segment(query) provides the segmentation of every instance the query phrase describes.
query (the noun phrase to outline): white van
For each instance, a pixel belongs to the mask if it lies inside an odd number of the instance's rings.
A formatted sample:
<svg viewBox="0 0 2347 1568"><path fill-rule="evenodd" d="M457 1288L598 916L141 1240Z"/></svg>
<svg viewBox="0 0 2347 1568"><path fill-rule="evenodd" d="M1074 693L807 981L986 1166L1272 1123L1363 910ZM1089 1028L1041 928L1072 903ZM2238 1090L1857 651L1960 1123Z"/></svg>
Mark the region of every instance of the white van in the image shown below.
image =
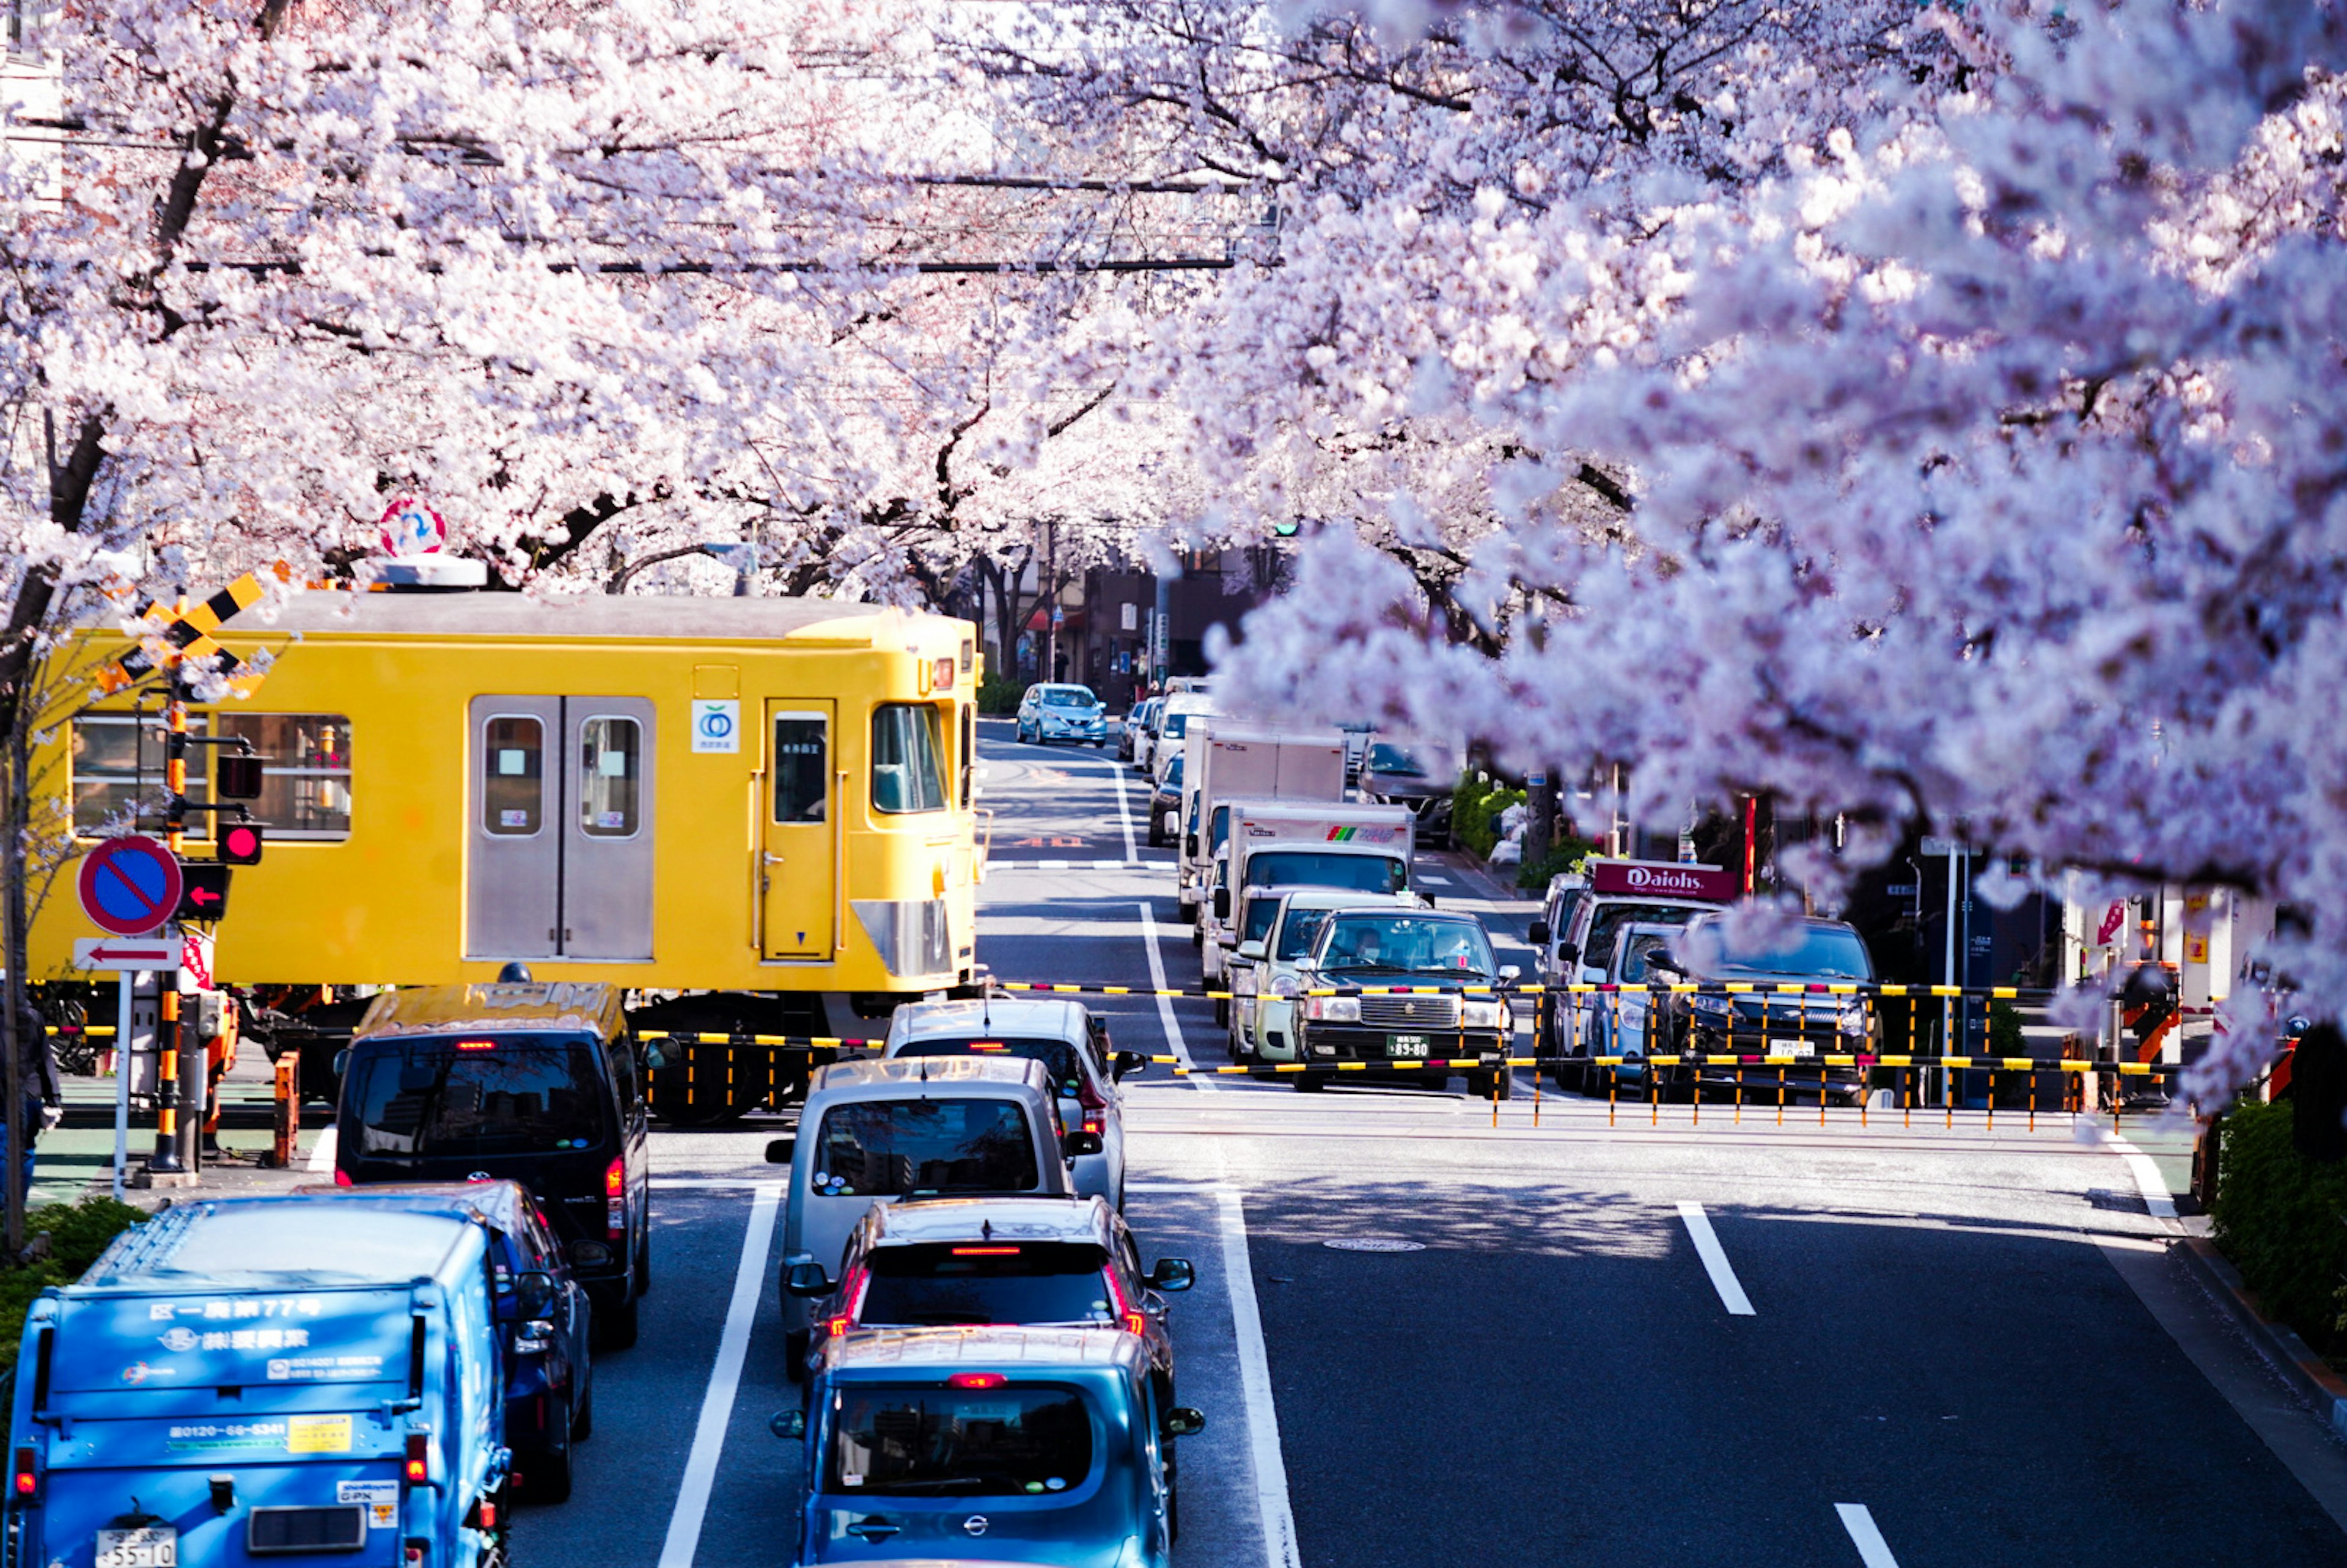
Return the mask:
<svg viewBox="0 0 2347 1568"><path fill-rule="evenodd" d="M1063 1129L1052 1081L1043 1062L1008 1055L922 1057L836 1063L819 1070L811 1081L796 1134L769 1142L764 1159L791 1166L780 1270L812 1260L836 1275L849 1237L874 1201L964 1194L1073 1195L1071 1162L1102 1151L1100 1134ZM785 1366L794 1380L803 1376L809 1341L808 1302L784 1290Z"/></svg>

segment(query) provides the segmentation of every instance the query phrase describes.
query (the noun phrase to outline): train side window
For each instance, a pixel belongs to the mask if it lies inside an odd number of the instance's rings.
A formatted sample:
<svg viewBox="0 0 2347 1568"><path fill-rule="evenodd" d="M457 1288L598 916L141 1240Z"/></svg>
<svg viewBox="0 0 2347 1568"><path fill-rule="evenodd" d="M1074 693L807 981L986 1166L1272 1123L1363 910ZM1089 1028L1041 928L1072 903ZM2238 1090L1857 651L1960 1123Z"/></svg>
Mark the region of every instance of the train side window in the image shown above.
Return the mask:
<svg viewBox="0 0 2347 1568"><path fill-rule="evenodd" d="M350 720L343 714L235 712L214 715L220 734L244 740L263 758L263 794L251 805L254 815L269 824L272 840L339 841L350 837L352 822L352 733Z"/></svg>
<svg viewBox="0 0 2347 1568"><path fill-rule="evenodd" d="M600 716L584 719L580 723L579 824L582 833L593 837L620 838L631 836L638 831L641 797L641 727L635 719L624 717Z"/></svg>
<svg viewBox="0 0 2347 1568"><path fill-rule="evenodd" d="M159 714L92 714L72 721L69 740L74 825L77 835L91 836L128 818L138 806L159 819L165 775L165 744ZM210 784L204 764L210 747L191 747L187 792L190 801L210 801ZM208 733L208 715L190 714L190 733L200 735Z"/></svg>
<svg viewBox="0 0 2347 1568"><path fill-rule="evenodd" d="M885 704L875 710L872 733L872 804L876 811L890 814L919 813L947 809L948 800L943 781L941 736L938 709L931 704Z"/></svg>
<svg viewBox="0 0 2347 1568"><path fill-rule="evenodd" d="M774 793L774 820L777 823L820 823L825 820L827 794L828 753L827 715L815 712L788 712L775 714L773 754Z"/></svg>
<svg viewBox="0 0 2347 1568"><path fill-rule="evenodd" d="M523 836L536 835L541 828L543 816L544 736L542 723L537 717L509 715L488 718L484 730L482 794L484 831L496 836Z"/></svg>
<svg viewBox="0 0 2347 1568"><path fill-rule="evenodd" d="M959 778L959 806L964 812L972 806L975 755L974 704L960 704Z"/></svg>

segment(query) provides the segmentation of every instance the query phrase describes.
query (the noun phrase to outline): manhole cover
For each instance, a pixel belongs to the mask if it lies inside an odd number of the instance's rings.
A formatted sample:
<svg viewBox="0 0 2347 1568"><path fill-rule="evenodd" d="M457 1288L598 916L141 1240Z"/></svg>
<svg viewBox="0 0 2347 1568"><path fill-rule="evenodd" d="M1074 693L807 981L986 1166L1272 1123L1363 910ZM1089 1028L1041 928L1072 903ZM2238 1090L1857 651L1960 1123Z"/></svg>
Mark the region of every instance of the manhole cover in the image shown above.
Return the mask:
<svg viewBox="0 0 2347 1568"><path fill-rule="evenodd" d="M1411 1241L1375 1238L1340 1238L1325 1241L1324 1245L1331 1249L1367 1253L1406 1253L1425 1250L1424 1245Z"/></svg>

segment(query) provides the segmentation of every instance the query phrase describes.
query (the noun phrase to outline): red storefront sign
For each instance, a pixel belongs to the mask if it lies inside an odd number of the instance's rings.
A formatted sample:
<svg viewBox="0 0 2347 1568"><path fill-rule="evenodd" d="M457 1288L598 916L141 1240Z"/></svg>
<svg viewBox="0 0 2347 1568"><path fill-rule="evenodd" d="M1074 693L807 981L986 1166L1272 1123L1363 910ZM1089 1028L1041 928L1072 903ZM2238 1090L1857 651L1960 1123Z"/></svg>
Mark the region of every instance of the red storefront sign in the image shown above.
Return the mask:
<svg viewBox="0 0 2347 1568"><path fill-rule="evenodd" d="M1681 863L1598 860L1591 863L1591 890L1599 895L1633 895L1729 902L1739 896L1735 874L1719 866Z"/></svg>

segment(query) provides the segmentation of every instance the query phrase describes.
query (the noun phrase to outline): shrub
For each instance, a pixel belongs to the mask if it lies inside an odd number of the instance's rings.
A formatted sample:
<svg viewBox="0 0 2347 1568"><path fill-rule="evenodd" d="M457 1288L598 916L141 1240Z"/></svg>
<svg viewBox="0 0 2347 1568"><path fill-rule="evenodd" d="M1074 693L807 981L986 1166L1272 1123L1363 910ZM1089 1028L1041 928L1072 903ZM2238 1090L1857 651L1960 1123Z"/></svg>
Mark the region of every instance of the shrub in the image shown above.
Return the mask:
<svg viewBox="0 0 2347 1568"><path fill-rule="evenodd" d="M1487 775L1471 774L1463 776L1454 792L1450 833L1456 842L1472 850L1479 857L1487 857L1500 836L1499 818L1509 805L1523 803L1526 792L1490 781Z"/></svg>
<svg viewBox="0 0 2347 1568"><path fill-rule="evenodd" d="M1543 893L1551 878L1557 875L1579 869L1594 849L1594 844L1565 835L1556 840L1546 855L1520 867L1516 880L1519 889Z"/></svg>
<svg viewBox="0 0 2347 1568"><path fill-rule="evenodd" d="M1988 1018L1988 1052L1993 1056L2016 1057L2027 1055L2021 1015L2010 1001L1997 1000L1991 1003Z"/></svg>
<svg viewBox="0 0 2347 1568"><path fill-rule="evenodd" d="M47 1286L70 1284L83 1274L118 1235L149 1217L141 1210L97 1196L72 1204L46 1204L34 1209L26 1216L28 1238L45 1235L50 1239L46 1255L27 1263L0 1268L0 1369L14 1366L18 1351L24 1319L32 1301Z"/></svg>
<svg viewBox="0 0 2347 1568"><path fill-rule="evenodd" d="M2292 1144L2293 1102L2286 1100L2270 1104L2243 1103L2220 1122L2219 1175L2214 1214L2213 1237L2270 1316L2288 1323L2321 1352L2336 1355L2347 1348L2338 1319L2338 1292L2342 1266L2347 1266L2347 1163L2318 1164L2303 1159Z"/></svg>
<svg viewBox="0 0 2347 1568"><path fill-rule="evenodd" d="M1025 691L1024 684L1015 680L989 676L979 683L977 699L979 710L983 714L999 716L1015 714Z"/></svg>

